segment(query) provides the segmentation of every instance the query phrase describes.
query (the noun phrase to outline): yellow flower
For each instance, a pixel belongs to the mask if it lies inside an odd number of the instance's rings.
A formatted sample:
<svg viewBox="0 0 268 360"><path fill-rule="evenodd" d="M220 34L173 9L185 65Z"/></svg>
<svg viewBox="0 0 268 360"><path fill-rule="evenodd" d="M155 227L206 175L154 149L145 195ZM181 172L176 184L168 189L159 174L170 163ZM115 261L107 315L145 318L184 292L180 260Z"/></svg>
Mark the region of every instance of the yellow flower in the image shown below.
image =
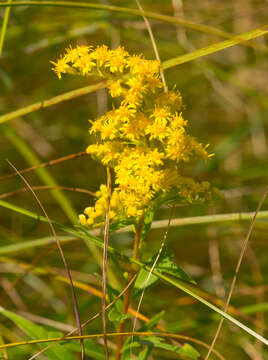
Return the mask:
<svg viewBox="0 0 268 360"><path fill-rule="evenodd" d="M92 72L92 70L96 65L92 58L91 54L87 54L86 56L80 57L74 62L73 67L78 69L81 73L81 75L86 76L90 75Z"/></svg>
<svg viewBox="0 0 268 360"><path fill-rule="evenodd" d="M55 67L51 69L57 74L57 75L60 80L61 78L61 74L63 73L67 73L67 72L69 69L70 68L65 59L66 58L61 58L56 61L58 62L55 62L51 61L51 62L54 66Z"/></svg>
<svg viewBox="0 0 268 360"><path fill-rule="evenodd" d="M113 139L115 138L117 134L117 130L111 118L110 120L105 122L101 128L101 137L103 140L108 139L112 140Z"/></svg>
<svg viewBox="0 0 268 360"><path fill-rule="evenodd" d="M164 137L165 139L167 135L166 128L167 130L167 120L163 118L161 119L159 118L155 120L153 124L149 125L146 129L146 134L149 134L150 136L150 140L154 139L158 139L161 141L163 141Z"/></svg>
<svg viewBox="0 0 268 360"><path fill-rule="evenodd" d="M106 79L109 92L112 98L119 97L118 102L113 105L113 109L95 120L90 120L91 126L89 132L95 138L95 142L88 146L86 151L95 159L113 170L114 180L114 187L111 195L110 210L110 217L113 221L124 220L131 217L137 220L154 201L155 197L160 197L172 190L176 190L181 198L191 202L201 193L209 194L209 185L205 183L199 183L191 178L181 176L182 165L178 174L178 163L188 162L196 158L207 159L211 156L207 152L207 148L187 133L187 121L183 118L181 94L174 88L166 92L160 78L160 65L158 61L145 59L142 55L131 55L122 47L112 50L104 45L94 49L88 46L81 46L67 49L65 55L53 64L53 69L60 79L61 74L75 72L83 76L96 75ZM83 214L79 215L79 220L82 225L93 226L98 226L104 223L107 209L107 188L104 184L96 193L97 199L94 206L86 208Z"/></svg>
<svg viewBox="0 0 268 360"><path fill-rule="evenodd" d="M131 77L126 83L130 88L133 93L137 92L139 93L143 92L147 90L147 86L145 85L142 77L134 76L136 77Z"/></svg>
<svg viewBox="0 0 268 360"><path fill-rule="evenodd" d="M137 55L134 55L128 58L128 62L127 66L130 68L130 72L134 74L140 73L140 70L145 62L146 61L141 54Z"/></svg>
<svg viewBox="0 0 268 360"><path fill-rule="evenodd" d="M123 47L119 47L116 49L111 51L109 59L107 62L108 63L104 66L108 67L111 73L120 72L122 73L123 72L126 65L127 65L127 61L126 56L127 58L128 54L124 49Z"/></svg>
<svg viewBox="0 0 268 360"><path fill-rule="evenodd" d="M135 115L136 111L134 107L129 106L125 105L121 105L117 110L116 108L114 115L116 120L117 120L123 123L124 122L126 122Z"/></svg>
<svg viewBox="0 0 268 360"><path fill-rule="evenodd" d="M84 226L87 225L87 220L85 216L86 215L80 214L79 216L79 220L80 224Z"/></svg>
<svg viewBox="0 0 268 360"><path fill-rule="evenodd" d="M109 51L107 46L105 45L101 45L103 46L98 46L91 54L92 58L97 61L98 66L101 67L109 60L110 56L110 51Z"/></svg>
<svg viewBox="0 0 268 360"><path fill-rule="evenodd" d="M122 81L123 80L119 80L115 81L110 81L108 85L109 92L112 97L116 97L120 96L123 92L123 89L121 85Z"/></svg>

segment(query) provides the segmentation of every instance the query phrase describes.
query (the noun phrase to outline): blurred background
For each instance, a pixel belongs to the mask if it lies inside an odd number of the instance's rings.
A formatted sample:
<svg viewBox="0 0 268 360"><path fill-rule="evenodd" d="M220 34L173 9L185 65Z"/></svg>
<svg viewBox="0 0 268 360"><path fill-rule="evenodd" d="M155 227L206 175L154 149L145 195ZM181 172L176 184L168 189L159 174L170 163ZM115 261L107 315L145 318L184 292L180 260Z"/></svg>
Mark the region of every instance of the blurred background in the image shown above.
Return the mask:
<svg viewBox="0 0 268 360"><path fill-rule="evenodd" d="M268 181L267 144L268 87L267 38L261 37L251 42L253 46L238 45L212 55L180 65L165 71L168 87L176 86L181 92L185 106L184 116L189 122L189 132L203 143L208 143L215 156L207 163L198 164L186 171L198 179L208 181L225 195L214 204L176 206L173 217L179 218L227 213L255 211ZM85 44L94 46L105 44L112 48L122 45L131 53L143 53L147 59L154 59L152 44L142 17L113 11L45 6L11 7L0 65L0 116L40 101L46 100L75 89L97 83L98 79L64 76L60 81L52 70L50 61L58 58L69 45ZM84 151L91 140L88 132L89 120L101 115L112 103L105 90L99 90L13 119L1 124L0 161L0 178L13 172L6 160L11 161L19 170L68 155ZM55 244L3 254L0 252L0 302L5 308L39 316L63 323L75 324L68 285L55 280L55 274L63 274L63 266ZM211 223L170 228L167 247L175 254L175 262L188 273L208 295L211 302L226 299L242 244L250 222L229 222ZM144 10L175 17L221 30L233 35L243 33L265 25L268 18L268 5L266 0L200 1L176 0L142 0ZM267 279L268 269L267 234L268 222L257 221L241 268L232 301L234 316L261 334L267 334ZM141 312L150 318L161 311L167 310L160 323L169 331L191 336L210 343L215 333L219 319L214 313L184 294L161 282L146 292ZM82 156L53 166L30 172L25 176L32 186L62 186L96 191L101 183L105 183L105 168L88 156ZM148 17L162 62L223 40L223 37ZM95 201L90 195L73 191L41 190L38 195L51 218L64 224L77 223L77 215ZM0 247L50 235L48 225L0 207ZM227 359L252 360L268 359L268 351L241 330L225 321L216 349ZM64 252L76 280L100 288L101 270L93 253L80 239L64 244ZM92 294L78 289L79 303L83 320L100 309L100 299ZM142 248L142 260L147 261L158 250L165 228L151 231ZM11 195L5 200L35 212L41 213L30 191ZM111 245L131 255L132 234L125 233L111 237ZM21 338L21 333L9 320L2 318L0 326L0 333L4 333L7 343ZM1 194L11 192L25 186L18 177L0 180ZM10 359L25 359L33 352L33 347L15 348L9 353ZM96 4L136 8L135 1L96 0ZM20 263L37 265L48 272L40 275L30 271L24 276ZM123 276L119 268L108 281L119 290L123 285ZM152 359L170 359L179 357L164 350L152 351ZM162 207L157 213L155 219L168 219L170 210ZM96 321L89 326L89 332L101 331L101 321ZM4 20L5 9L0 7L0 22ZM267 209L268 200L264 200L263 210ZM9 290L11 285L18 278L16 286ZM198 348L204 356L205 350Z"/></svg>

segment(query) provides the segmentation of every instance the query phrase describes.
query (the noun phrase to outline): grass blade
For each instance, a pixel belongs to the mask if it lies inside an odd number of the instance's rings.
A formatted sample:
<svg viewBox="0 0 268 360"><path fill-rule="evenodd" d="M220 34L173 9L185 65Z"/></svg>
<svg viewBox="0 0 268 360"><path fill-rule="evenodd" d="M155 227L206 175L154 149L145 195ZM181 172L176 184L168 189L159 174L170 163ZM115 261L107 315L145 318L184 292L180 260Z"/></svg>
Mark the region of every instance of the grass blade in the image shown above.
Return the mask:
<svg viewBox="0 0 268 360"><path fill-rule="evenodd" d="M64 1L14 1L11 5L15 7L20 6L44 6L61 7L65 8L68 7L72 8L89 9L93 9L120 13L137 16L142 16L143 14L147 17L153 19L173 24L181 25L181 26L197 31L225 38L231 38L233 35L229 33L207 25L199 24L189 21L175 17L156 13L155 12L147 11L142 12L137 9L116 6L110 5L98 4L82 2ZM5 7L8 5L4 2L0 2L0 7Z"/></svg>
<svg viewBox="0 0 268 360"><path fill-rule="evenodd" d="M41 162L37 156L26 142L20 137L16 133L11 127L2 125L2 127L4 134L8 139L18 150L30 165L33 166L37 165ZM55 189L50 191L53 196L65 213L69 219L73 223L77 222L77 216L70 202L67 197L63 193L63 192ZM45 185L52 186L57 186L57 184L53 177L50 174L48 170L44 168L41 168L36 171L38 175Z"/></svg>
<svg viewBox="0 0 268 360"><path fill-rule="evenodd" d="M175 58L163 62L163 69L167 69L184 63L198 59L198 58L212 54L236 45L247 41L253 39L257 38L264 35L268 33L268 25L259 28L252 31L235 36L231 39L216 43L211 45Z"/></svg>
<svg viewBox="0 0 268 360"><path fill-rule="evenodd" d="M0 36L0 57L2 54L3 46L6 33L7 26L10 12L10 7L8 6L7 5L11 3L13 1L11 0L7 0L7 1L4 17L2 26Z"/></svg>
<svg viewBox="0 0 268 360"><path fill-rule="evenodd" d="M263 337L227 313L223 311L214 305L197 294L198 289L177 279L174 279L170 277L153 270L153 274L163 281L173 286L189 295L197 300L212 310L239 327L263 343L268 345L268 340ZM78 237L85 240L92 241L94 244L103 249L103 241L97 237L85 231L80 231L57 223L52 221L53 225L57 226L62 230L70 234ZM20 213L35 219L47 222L47 218L38 215L28 210L22 208L15 205L10 204L0 199L0 206L2 206L9 209ZM151 269L150 267L137 260L127 256L120 253L112 247L108 246L107 253L117 256L122 260L136 265L140 268L150 271Z"/></svg>

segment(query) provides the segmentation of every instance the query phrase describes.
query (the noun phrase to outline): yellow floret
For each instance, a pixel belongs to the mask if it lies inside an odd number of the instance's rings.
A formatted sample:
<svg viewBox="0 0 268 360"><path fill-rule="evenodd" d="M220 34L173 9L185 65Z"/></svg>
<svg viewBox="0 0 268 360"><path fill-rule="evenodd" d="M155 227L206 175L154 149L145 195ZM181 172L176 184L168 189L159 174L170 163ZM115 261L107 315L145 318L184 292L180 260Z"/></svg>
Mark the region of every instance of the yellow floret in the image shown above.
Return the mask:
<svg viewBox="0 0 268 360"><path fill-rule="evenodd" d="M81 225L85 226L87 224L87 220L85 216L86 215L80 214L79 217L79 221Z"/></svg>

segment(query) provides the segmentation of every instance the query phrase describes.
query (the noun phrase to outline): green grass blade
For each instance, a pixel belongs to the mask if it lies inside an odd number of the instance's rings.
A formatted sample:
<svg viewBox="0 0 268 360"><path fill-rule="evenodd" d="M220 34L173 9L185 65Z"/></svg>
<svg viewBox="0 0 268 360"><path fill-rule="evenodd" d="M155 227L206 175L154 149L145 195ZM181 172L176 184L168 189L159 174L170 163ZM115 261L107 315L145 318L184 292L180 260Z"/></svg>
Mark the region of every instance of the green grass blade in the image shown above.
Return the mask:
<svg viewBox="0 0 268 360"><path fill-rule="evenodd" d="M93 9L105 11L114 12L130 15L138 16L142 16L142 13L137 9L116 6L110 5L98 4L82 2L66 1L14 1L11 5L15 7L20 6L51 6L55 7L89 9ZM208 25L198 24L184 19L180 19L176 17L160 14L154 12L148 11L144 11L144 15L149 18L173 24L175 24L197 31L225 38L232 38L233 35ZM0 7L4 7L8 5L3 2L0 2Z"/></svg>
<svg viewBox="0 0 268 360"><path fill-rule="evenodd" d="M33 240L25 241L19 243L3 246L0 247L0 255L5 255L11 253L18 252L24 250L33 248L41 246L45 246L49 244L54 244L55 242L55 238L53 237L46 237L42 238ZM69 242L75 240L75 237L71 236L59 236L58 238L61 243Z"/></svg>
<svg viewBox="0 0 268 360"><path fill-rule="evenodd" d="M96 84L84 87L70 91L47 100L38 102L19 109L11 112L7 114L0 116L0 124L8 121L28 114L43 108L49 107L68 100L84 95L94 92L101 89L105 88L106 84L105 82L101 82Z"/></svg>
<svg viewBox="0 0 268 360"><path fill-rule="evenodd" d="M10 12L10 6L6 7L4 17L2 26L0 36L0 57L2 54L3 46L6 33L7 26ZM6 6L12 2L12 0L7 0Z"/></svg>
<svg viewBox="0 0 268 360"><path fill-rule="evenodd" d="M190 217L184 218L180 218L172 219L170 226L182 226L204 224L211 224L225 222L233 222L248 221L252 220L253 216L254 216L255 212L247 212L245 213L232 213L222 214L210 215ZM167 226L168 220L160 220L158 221L154 221L152 225L152 229L162 228ZM257 215L257 219L268 219L268 210L260 211ZM122 232L126 231L126 228L118 230Z"/></svg>
<svg viewBox="0 0 268 360"><path fill-rule="evenodd" d="M12 128L3 125L2 128L4 134L8 139L16 148L30 165L33 166L40 164L41 162L37 156L26 142L20 137L16 133ZM76 223L77 221L77 215L68 199L63 193L62 191L56 189L50 190L50 191L53 196L65 213L71 222ZM37 175L38 175L45 185L52 186L57 186L56 182L47 169L41 168L36 170Z"/></svg>
<svg viewBox="0 0 268 360"><path fill-rule="evenodd" d="M33 339L38 339L49 338L50 333L45 328L35 324L31 321L13 312L9 311L5 309L0 306L0 313L9 319L13 322L24 332ZM49 359L54 360L73 360L77 359L73 352L64 347L59 344L55 344L52 348L47 350L47 355ZM38 344L41 349L47 345L42 344Z"/></svg>
<svg viewBox="0 0 268 360"><path fill-rule="evenodd" d="M217 52L244 42L250 39L254 39L267 33L267 30L263 27L237 36L232 38L232 39L220 42L214 44L172 59L165 61L162 65L163 69L167 69L199 58ZM32 104L27 106L11 112L0 116L0 124L8 121L15 118L31 113L40 109L48 107L80 96L94 92L100 89L105 88L106 84L105 82L100 82L100 83L84 87L65 93L44 101Z"/></svg>
<svg viewBox="0 0 268 360"><path fill-rule="evenodd" d="M268 30L267 31L268 25L251 31L235 36L231 39L216 43L206 47L200 49L172 59L166 61L162 63L163 69L167 69L187 62L195 60L201 57L209 55L220 51L236 45L259 37L267 34Z"/></svg>
<svg viewBox="0 0 268 360"><path fill-rule="evenodd" d="M197 289L190 285L183 282L178 279L174 279L170 277L160 273L155 270L152 273L165 282L179 289L200 302L223 317L239 327L263 343L268 345L268 340L237 320L197 294L198 289ZM85 240L91 241L96 245L101 248L103 248L103 241L85 230L83 232L57 223L53 221L53 224L57 226L62 230L70 234ZM12 204L6 202L0 199L0 205L11 210L18 212L27 216L47 222L47 219L44 217L40 217L32 212ZM113 248L109 246L108 251L109 254L114 255L118 257L122 260L136 265L140 268L150 271L152 269L139 261L125 255L123 255Z"/></svg>

